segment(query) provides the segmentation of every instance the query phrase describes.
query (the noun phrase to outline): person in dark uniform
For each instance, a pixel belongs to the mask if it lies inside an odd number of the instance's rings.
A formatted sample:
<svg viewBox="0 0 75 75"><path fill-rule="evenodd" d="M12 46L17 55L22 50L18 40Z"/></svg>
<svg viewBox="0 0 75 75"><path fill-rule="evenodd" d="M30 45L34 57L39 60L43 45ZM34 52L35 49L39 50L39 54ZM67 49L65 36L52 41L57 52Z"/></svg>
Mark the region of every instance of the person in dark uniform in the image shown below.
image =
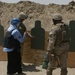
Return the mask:
<svg viewBox="0 0 75 75"><path fill-rule="evenodd" d="M19 29L20 33L23 35L26 30L27 33L26 34L30 37L34 37L29 33L28 33L25 25L25 24L22 22L28 18L28 15L23 12L20 12L18 15L18 17L20 20L21 21Z"/></svg>
<svg viewBox="0 0 75 75"><path fill-rule="evenodd" d="M7 75L12 75L16 73L16 72L20 75L22 75L21 60L21 56L20 47L21 49L20 43L23 43L25 39L26 35L26 33L25 31L23 35L19 32L18 28L19 28L21 21L20 23L20 19L16 18L13 18L11 21L11 23L8 29L7 30L4 40L4 44L3 51L6 52L7 52L8 63L7 64Z"/></svg>
<svg viewBox="0 0 75 75"><path fill-rule="evenodd" d="M28 15L22 12L21 11L18 15L18 17L20 20L21 21L19 29L20 33L23 35L26 30L26 27L24 23L22 22L29 17L28 16Z"/></svg>
<svg viewBox="0 0 75 75"><path fill-rule="evenodd" d="M28 35L30 38L34 38L33 37L28 31L27 33L27 29L24 23L23 23L28 17L28 15L23 12L20 12L17 17L20 19L21 23L20 22L20 27L18 28L21 34L23 35L25 31L27 36ZM21 43L21 55L23 55L23 51L24 43ZM23 63L22 62L22 64L23 64Z"/></svg>

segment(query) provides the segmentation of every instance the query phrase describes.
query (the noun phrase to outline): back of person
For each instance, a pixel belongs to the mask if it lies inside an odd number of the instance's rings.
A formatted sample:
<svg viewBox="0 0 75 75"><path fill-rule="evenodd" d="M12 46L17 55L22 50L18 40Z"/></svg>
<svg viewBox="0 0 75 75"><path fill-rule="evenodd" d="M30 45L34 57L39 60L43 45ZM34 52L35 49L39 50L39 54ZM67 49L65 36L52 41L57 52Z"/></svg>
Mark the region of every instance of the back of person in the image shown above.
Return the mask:
<svg viewBox="0 0 75 75"><path fill-rule="evenodd" d="M49 56L49 61L47 71L47 75L52 75L52 73L55 67L56 67L56 62L55 64L56 60L58 64L59 62L59 66L61 69L61 74L59 75L67 75L67 65L68 51L69 45L68 41L66 37L67 33L65 24L64 23L63 21L62 23L62 16L59 14L54 14L52 19L53 23L53 25L50 31L49 36L49 43L47 49ZM51 58L53 57L54 57L52 61Z"/></svg>
<svg viewBox="0 0 75 75"><path fill-rule="evenodd" d="M58 23L55 28L55 30L54 30L56 34L56 39L55 43L54 47L55 45L55 50L53 50L57 53L56 54L60 55L61 54L66 50L67 52L68 48L67 50L69 43L69 41L66 36L67 34L66 28L64 23Z"/></svg>

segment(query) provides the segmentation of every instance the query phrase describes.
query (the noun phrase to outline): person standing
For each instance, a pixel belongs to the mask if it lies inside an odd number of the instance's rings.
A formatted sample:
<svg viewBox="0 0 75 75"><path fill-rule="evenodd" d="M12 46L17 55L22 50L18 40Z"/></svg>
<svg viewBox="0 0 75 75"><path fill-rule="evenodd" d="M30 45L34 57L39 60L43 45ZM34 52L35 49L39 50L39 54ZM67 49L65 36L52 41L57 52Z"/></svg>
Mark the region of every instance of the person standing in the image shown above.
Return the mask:
<svg viewBox="0 0 75 75"><path fill-rule="evenodd" d="M63 23L65 22L62 22L62 18L61 14L57 13L58 14L54 14L52 18L53 24L53 25L49 33L49 41L47 49L49 56L49 61L47 71L47 75L52 75L53 70L55 69L56 63L55 63L57 59L58 59L58 60L60 64L60 66L59 66L61 69L61 74L59 75L67 75L67 71L68 73L67 68L67 63L68 53L69 45L69 41L70 40L66 39L66 35L67 33L65 27L67 26Z"/></svg>
<svg viewBox="0 0 75 75"><path fill-rule="evenodd" d="M29 32L28 34L27 29L24 23L23 23L28 17L28 15L23 12L21 12L19 13L17 18L19 18L21 22L20 25L19 30L22 35L23 35L26 30L26 34L30 37L33 38L33 37Z"/></svg>
<svg viewBox="0 0 75 75"><path fill-rule="evenodd" d="M20 75L22 74L21 61L21 56L20 47L21 49L20 43L23 43L25 39L26 35L26 33L25 31L23 35L19 32L18 28L19 28L21 21L20 23L20 19L16 18L13 18L10 23L10 25L8 29L7 30L4 40L4 44L3 51L6 52L7 52L8 63L7 64L7 75L12 75L16 73L18 73Z"/></svg>
<svg viewBox="0 0 75 75"><path fill-rule="evenodd" d="M20 24L19 30L22 35L23 35L26 30L27 30L25 24L22 22L28 18L28 15L23 12L20 12L17 17L18 18L19 18L21 23Z"/></svg>
<svg viewBox="0 0 75 75"><path fill-rule="evenodd" d="M28 17L28 15L23 12L20 12L17 17L18 18L20 19L21 23L20 22L20 27L18 29L23 36L24 32L26 32L26 36L27 34L30 38L34 38L28 31L27 33L27 29L24 23L23 23ZM24 43L21 43L21 55L23 55L23 47ZM23 64L23 63L22 62L22 64Z"/></svg>

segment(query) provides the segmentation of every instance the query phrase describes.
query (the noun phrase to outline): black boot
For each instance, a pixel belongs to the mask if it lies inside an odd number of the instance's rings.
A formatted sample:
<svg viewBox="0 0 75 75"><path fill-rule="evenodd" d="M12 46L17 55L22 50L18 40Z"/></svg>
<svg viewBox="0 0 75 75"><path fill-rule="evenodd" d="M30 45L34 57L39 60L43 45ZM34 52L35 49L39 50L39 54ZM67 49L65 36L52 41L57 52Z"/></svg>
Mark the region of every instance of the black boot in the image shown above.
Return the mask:
<svg viewBox="0 0 75 75"><path fill-rule="evenodd" d="M52 75L52 71L54 70L48 70L47 68L47 75Z"/></svg>
<svg viewBox="0 0 75 75"><path fill-rule="evenodd" d="M67 75L67 69L61 69L61 75Z"/></svg>

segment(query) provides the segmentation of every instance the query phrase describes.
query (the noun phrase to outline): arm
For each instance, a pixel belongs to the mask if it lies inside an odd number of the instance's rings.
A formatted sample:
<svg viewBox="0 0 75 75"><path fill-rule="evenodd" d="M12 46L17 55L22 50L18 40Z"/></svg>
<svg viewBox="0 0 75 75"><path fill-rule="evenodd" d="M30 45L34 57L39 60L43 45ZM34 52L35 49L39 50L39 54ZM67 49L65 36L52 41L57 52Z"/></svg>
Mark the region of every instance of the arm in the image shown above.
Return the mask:
<svg viewBox="0 0 75 75"><path fill-rule="evenodd" d="M22 35L24 34L25 31L27 36L28 35L30 38L34 38L33 37L30 33L26 31L26 28L24 24L22 23L21 22L19 30Z"/></svg>
<svg viewBox="0 0 75 75"><path fill-rule="evenodd" d="M33 36L28 32L25 33L31 38L36 38Z"/></svg>
<svg viewBox="0 0 75 75"><path fill-rule="evenodd" d="M12 33L12 34L16 40L17 39L20 43L23 43L25 39L26 35L26 31L22 37L21 33L17 30L14 30Z"/></svg>
<svg viewBox="0 0 75 75"><path fill-rule="evenodd" d="M51 55L54 56L53 52L56 39L56 31L55 33L54 29L50 31L49 36L49 40L47 50L48 52L49 58L50 60Z"/></svg>
<svg viewBox="0 0 75 75"><path fill-rule="evenodd" d="M49 39L48 44L47 51L49 51L49 52L53 50L54 48L55 43L56 39L56 32L53 30L51 30L49 34L49 38L48 41Z"/></svg>
<svg viewBox="0 0 75 75"><path fill-rule="evenodd" d="M28 32L25 33L30 37L32 37L32 35Z"/></svg>

